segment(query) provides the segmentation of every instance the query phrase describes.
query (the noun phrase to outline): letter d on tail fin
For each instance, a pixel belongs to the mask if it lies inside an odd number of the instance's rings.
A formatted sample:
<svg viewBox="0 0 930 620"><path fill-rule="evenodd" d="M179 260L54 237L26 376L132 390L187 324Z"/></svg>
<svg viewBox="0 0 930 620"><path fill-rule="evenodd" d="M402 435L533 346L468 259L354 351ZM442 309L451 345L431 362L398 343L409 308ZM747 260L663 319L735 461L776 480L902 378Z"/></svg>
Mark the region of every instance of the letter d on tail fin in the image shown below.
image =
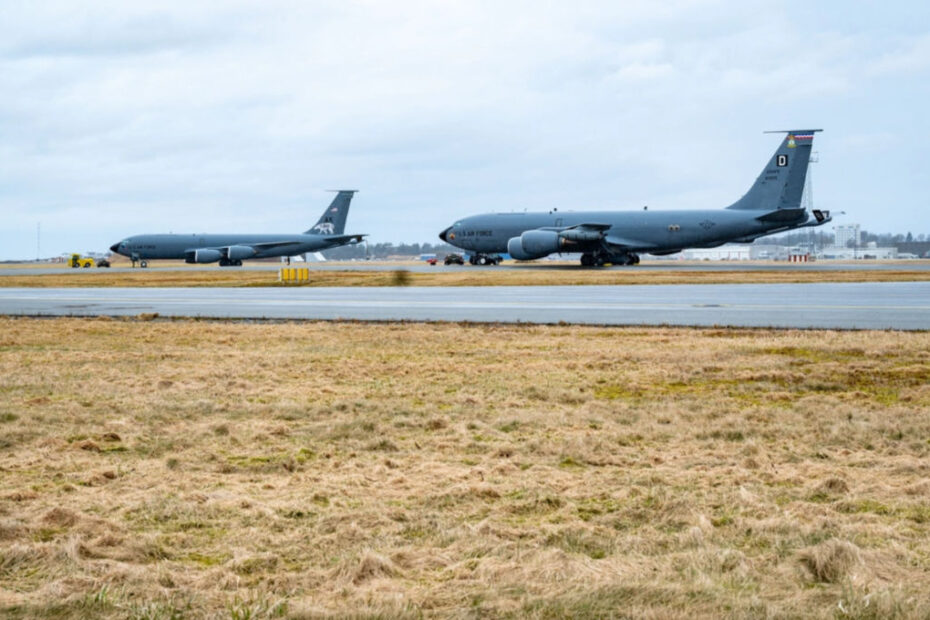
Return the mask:
<svg viewBox="0 0 930 620"><path fill-rule="evenodd" d="M762 172L748 192L739 200L727 208L731 209L771 211L778 209L796 209L800 207L814 136L820 129L811 130L795 130L771 132L766 133L786 133L785 137Z"/></svg>
<svg viewBox="0 0 930 620"><path fill-rule="evenodd" d="M358 190L339 190L336 196L313 227L303 233L306 234L329 235L341 235L344 231L348 212L351 201L354 195Z"/></svg>

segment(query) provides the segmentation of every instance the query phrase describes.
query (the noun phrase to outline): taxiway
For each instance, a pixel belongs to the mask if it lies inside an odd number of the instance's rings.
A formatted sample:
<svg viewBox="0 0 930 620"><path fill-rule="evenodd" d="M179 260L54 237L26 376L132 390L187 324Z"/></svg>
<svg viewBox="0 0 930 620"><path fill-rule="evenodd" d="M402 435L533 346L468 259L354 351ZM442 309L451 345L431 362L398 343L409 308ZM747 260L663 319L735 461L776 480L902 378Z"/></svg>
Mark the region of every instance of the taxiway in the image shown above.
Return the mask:
<svg viewBox="0 0 930 620"><path fill-rule="evenodd" d="M576 262L543 260L527 263L506 262L497 266L460 266L430 265L424 262L358 261L342 261L294 263L290 267L306 267L313 271L388 271L405 270L418 273L485 271L491 273L498 271L570 271L582 273L592 273L603 269L654 272L680 271L689 272L731 272L752 271L777 272L894 271L930 271L930 260L884 261L824 261L805 263L762 261L661 261L647 260L635 267L611 266L593 270L581 268ZM0 264L0 276L53 275L88 273L115 274L135 270L124 263L109 269L75 269L57 264ZM244 266L222 268L216 265L187 265L179 261L156 261L154 265L145 270L135 268L141 272L163 272L260 271L275 272L285 264L248 262Z"/></svg>

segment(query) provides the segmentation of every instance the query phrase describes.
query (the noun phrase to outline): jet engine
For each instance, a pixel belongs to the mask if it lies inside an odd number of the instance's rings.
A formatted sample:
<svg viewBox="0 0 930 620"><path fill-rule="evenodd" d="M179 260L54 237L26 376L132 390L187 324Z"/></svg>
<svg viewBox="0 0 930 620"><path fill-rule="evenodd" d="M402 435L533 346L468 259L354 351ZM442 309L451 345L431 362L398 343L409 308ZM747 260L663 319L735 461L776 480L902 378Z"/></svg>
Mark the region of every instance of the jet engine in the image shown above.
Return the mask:
<svg viewBox="0 0 930 620"><path fill-rule="evenodd" d="M230 260L240 260L250 258L256 254L255 248L248 246L229 246L227 253L227 258Z"/></svg>
<svg viewBox="0 0 930 620"><path fill-rule="evenodd" d="M521 236L512 238L508 242L507 247L509 255L518 260L530 260L543 257L555 252L562 251L566 241L560 237L558 232L546 230L532 230L524 232Z"/></svg>
<svg viewBox="0 0 930 620"><path fill-rule="evenodd" d="M199 249L186 252L185 262L190 263L206 263L217 262L222 258L222 254L220 251L211 249Z"/></svg>

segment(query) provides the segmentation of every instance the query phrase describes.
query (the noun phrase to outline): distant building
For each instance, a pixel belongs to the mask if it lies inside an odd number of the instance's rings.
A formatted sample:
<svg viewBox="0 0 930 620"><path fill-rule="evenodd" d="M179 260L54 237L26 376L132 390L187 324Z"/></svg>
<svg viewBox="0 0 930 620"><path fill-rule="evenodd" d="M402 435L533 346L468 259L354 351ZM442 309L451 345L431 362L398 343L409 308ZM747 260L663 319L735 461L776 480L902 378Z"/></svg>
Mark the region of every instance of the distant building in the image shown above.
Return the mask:
<svg viewBox="0 0 930 620"><path fill-rule="evenodd" d="M687 249L672 255L660 257L649 257L653 260L739 261L751 260L804 262L825 259L847 260L862 259L897 259L900 252L896 247L879 247L874 241L862 244L858 225L837 227L838 240L860 240L859 244L854 247L848 247L844 245L828 246L816 251L807 245L793 246L786 246L773 243L737 244L727 244L714 248L703 248ZM913 244L915 250L922 247ZM921 256L917 252L913 252L917 256Z"/></svg>
<svg viewBox="0 0 930 620"><path fill-rule="evenodd" d="M727 260L751 260L751 250L749 245L741 245L727 244L714 248L685 249L681 253L681 257L685 260L712 260L716 261Z"/></svg>
<svg viewBox="0 0 930 620"><path fill-rule="evenodd" d="M861 234L859 224L852 224L848 225L838 226L834 227L835 239L834 246L843 248L850 245L850 241L854 241L854 245L857 246L861 245Z"/></svg>
<svg viewBox="0 0 930 620"><path fill-rule="evenodd" d="M898 257L898 252L896 247L878 247L874 242L870 242L866 247L849 248L840 246L823 248L822 252L820 256L825 259L851 260L852 259L894 259Z"/></svg>
<svg viewBox="0 0 930 620"><path fill-rule="evenodd" d="M785 246L776 244L763 244L755 243L749 246L750 252L750 258L753 260L774 260L778 261L787 259L789 252L789 248Z"/></svg>

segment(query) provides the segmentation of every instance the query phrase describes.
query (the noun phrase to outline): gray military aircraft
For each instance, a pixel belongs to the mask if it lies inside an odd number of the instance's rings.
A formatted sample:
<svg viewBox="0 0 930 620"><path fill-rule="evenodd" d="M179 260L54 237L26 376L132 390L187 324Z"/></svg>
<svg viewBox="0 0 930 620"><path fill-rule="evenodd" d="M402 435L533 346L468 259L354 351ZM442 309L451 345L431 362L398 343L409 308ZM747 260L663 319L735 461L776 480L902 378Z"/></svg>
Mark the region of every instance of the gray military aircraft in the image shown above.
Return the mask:
<svg viewBox="0 0 930 620"><path fill-rule="evenodd" d="M219 262L219 266L241 266L244 259L289 256L360 242L367 234L343 234L350 204L356 190L340 190L314 226L301 234L146 234L129 237L111 246L110 251L131 258L134 267L137 260L144 269L149 259L183 259L188 263L206 263Z"/></svg>
<svg viewBox="0 0 930 620"><path fill-rule="evenodd" d="M792 130L775 132L787 134L753 185L743 197L725 209L652 211L647 209L632 211L595 211L561 212L555 209L547 213L494 213L471 216L458 221L439 234L440 239L472 253L470 259L473 264L489 264L497 253L508 253L516 260L538 259L554 253L581 253L582 266L601 266L605 264L633 265L639 263L639 254L667 255L689 248L711 248L730 242L749 243L760 237L798 228L820 226L832 220L829 211L812 209L811 215L800 205L814 136L819 130Z"/></svg>

